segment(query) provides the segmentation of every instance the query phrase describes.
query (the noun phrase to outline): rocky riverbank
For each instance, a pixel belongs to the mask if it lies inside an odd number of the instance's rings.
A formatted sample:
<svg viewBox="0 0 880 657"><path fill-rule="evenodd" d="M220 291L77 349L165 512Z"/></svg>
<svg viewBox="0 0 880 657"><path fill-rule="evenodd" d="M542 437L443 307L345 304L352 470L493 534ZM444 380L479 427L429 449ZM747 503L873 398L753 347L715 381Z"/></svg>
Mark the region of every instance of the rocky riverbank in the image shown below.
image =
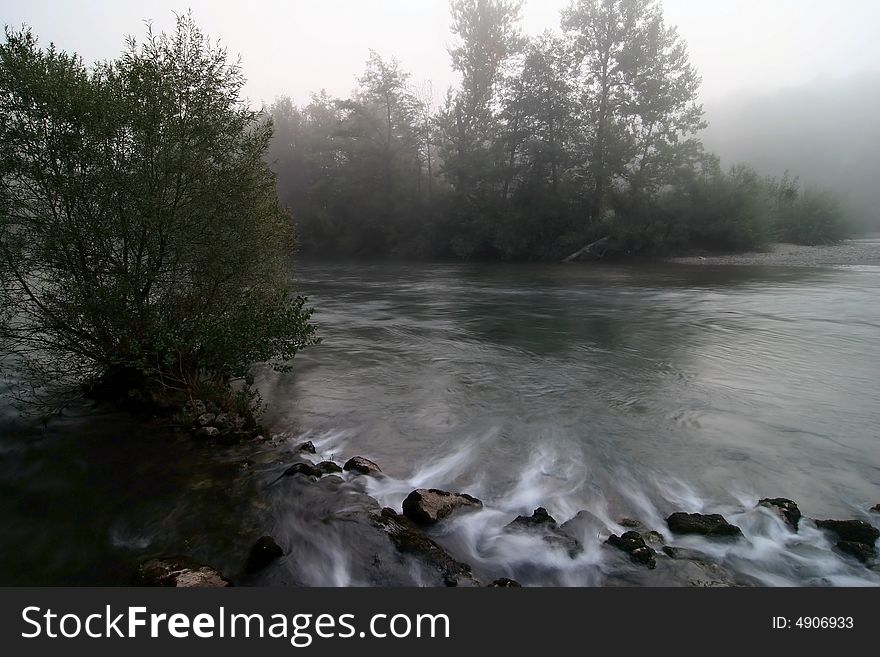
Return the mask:
<svg viewBox="0 0 880 657"><path fill-rule="evenodd" d="M845 266L873 265L880 266L880 235L868 238L851 240L831 245L808 246L780 243L769 245L765 251L736 254L719 255L707 253L669 259L673 263L693 265L735 265L801 267Z"/></svg>
<svg viewBox="0 0 880 657"><path fill-rule="evenodd" d="M283 500L292 509L282 522L268 520L251 539L251 547L232 560L226 554L222 562L239 561L237 572L223 572L183 555L152 556L142 563L132 582L139 585L189 587L243 585L310 586L316 581L315 569L338 574L336 585L409 586L485 586L512 587L520 585L500 564L481 561L471 564L449 537L449 527L483 513L498 514L468 492L415 487L397 508L384 507L370 491L387 480L380 466L364 456L351 455L344 459L321 453L312 442L293 444L290 437L278 436L268 440L243 436L254 449L254 458L244 458L242 472L249 470L257 458L266 464L266 499ZM562 522L542 506L529 515L510 517L500 536L525 550L544 552L540 561L549 564L579 563L602 570L598 583L609 586L755 586L763 582L735 570L706 551L694 548L694 539L714 548L752 542L748 533L719 513L673 512L657 527L636 518L604 519L585 509ZM790 541L797 541L799 532L822 533L838 558L880 573L876 544L880 531L872 524L859 519L830 520L805 518L795 501L784 498L761 498L753 510L767 521L777 523ZM194 440L216 442L211 448L224 449L235 429L209 436L198 427L194 429ZM556 583L548 569L547 585ZM875 507L867 514L880 518Z"/></svg>

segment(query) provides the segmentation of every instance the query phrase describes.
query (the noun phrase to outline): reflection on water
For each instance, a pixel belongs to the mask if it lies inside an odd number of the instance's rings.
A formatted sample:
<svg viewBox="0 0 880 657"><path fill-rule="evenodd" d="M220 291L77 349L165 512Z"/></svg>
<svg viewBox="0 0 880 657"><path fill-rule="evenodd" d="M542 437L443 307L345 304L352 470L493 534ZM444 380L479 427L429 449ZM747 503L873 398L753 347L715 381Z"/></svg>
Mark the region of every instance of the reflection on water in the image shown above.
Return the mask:
<svg viewBox="0 0 880 657"><path fill-rule="evenodd" d="M796 500L807 517L868 518L867 509L880 501L880 267L809 270L661 266L599 267L304 263L298 271L299 286L315 306L325 344L299 355L293 374L260 373L258 381L269 404L268 423L298 441L304 434L316 440L323 457L362 454L380 463L390 478L370 483L370 493L395 508L416 485L464 490L486 501L486 511L449 525L438 539L463 559L493 575L509 574L533 583L596 584L600 554L589 549L577 560L526 567L533 550L499 531L514 516L544 505L561 521L589 508L607 530L622 516L635 516L659 529L672 510L722 512L742 526L750 541L739 547L694 543L734 569L768 584L879 583L877 575L833 556L826 538L812 528L791 536L767 510L753 508L757 498L783 496ZM295 502L265 487L279 473L268 454L242 476L239 455L226 452L221 458L182 439L143 434L120 419L69 418L43 429L16 427L7 416L0 446L4 553L0 568L3 583L116 582L144 552L183 551L231 570L253 534L246 525L283 527ZM350 583L337 571L316 583Z"/></svg>

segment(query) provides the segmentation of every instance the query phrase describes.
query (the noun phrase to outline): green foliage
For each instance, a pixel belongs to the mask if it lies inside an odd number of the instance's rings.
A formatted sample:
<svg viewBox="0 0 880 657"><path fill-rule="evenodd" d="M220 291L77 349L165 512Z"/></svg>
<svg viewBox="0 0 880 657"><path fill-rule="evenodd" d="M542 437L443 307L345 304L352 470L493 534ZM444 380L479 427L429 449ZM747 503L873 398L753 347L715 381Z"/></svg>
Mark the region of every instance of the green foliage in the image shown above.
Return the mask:
<svg viewBox="0 0 880 657"><path fill-rule="evenodd" d="M112 372L136 370L168 390L190 391L206 380L221 386L245 374L253 363L266 361L283 370L299 349L316 341L304 299L292 295L289 255L295 243L288 216L278 203L274 176L263 159L272 135L272 125L239 100L243 80L238 65L200 33L190 16L183 16L172 35L148 33L143 44L130 39L120 58L87 69L78 58L49 47L43 51L30 31L8 32L0 50L0 274L0 305L8 311L0 328L5 348L18 356L38 383L77 384L93 382Z"/></svg>
<svg viewBox="0 0 880 657"><path fill-rule="evenodd" d="M812 187L800 191L796 180L790 180L787 175L779 183L771 182L772 187L777 194L776 219L776 234L781 241L797 244L814 245L834 243L847 237L852 232L852 227L838 198L830 192Z"/></svg>

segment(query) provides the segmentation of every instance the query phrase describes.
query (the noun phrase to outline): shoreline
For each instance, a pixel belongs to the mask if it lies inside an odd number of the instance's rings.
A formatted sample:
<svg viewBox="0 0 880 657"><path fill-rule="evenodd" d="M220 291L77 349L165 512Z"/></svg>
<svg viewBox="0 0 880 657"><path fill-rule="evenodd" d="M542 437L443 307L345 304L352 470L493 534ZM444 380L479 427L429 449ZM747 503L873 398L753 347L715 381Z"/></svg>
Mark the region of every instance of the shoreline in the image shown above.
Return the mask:
<svg viewBox="0 0 880 657"><path fill-rule="evenodd" d="M665 262L686 265L736 266L800 267L805 268L835 266L880 266L880 235L844 241L837 244L810 246L781 243L769 244L766 251L756 251L737 254L710 254L665 258Z"/></svg>

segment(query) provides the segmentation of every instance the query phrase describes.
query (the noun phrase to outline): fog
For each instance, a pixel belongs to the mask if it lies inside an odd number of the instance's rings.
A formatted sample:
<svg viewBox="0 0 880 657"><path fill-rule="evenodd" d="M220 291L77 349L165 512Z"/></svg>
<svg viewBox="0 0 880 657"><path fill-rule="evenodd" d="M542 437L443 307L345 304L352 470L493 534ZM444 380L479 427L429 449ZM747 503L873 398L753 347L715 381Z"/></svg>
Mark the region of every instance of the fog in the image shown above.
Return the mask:
<svg viewBox="0 0 880 657"><path fill-rule="evenodd" d="M830 185L850 197L855 211L880 223L875 208L880 207L877 188L878 166L873 152L880 141L880 121L875 110L880 94L880 45L875 29L880 22L880 3L871 0L663 0L667 23L677 25L703 81L701 93L710 126L704 136L707 147L718 152L725 164L748 160L762 172L778 175L787 169L804 181ZM331 95L346 96L351 91L372 47L385 57L397 57L416 83L431 80L437 96L457 83L447 53L450 20L447 0L282 0L257 3L155 0L127 3L105 0L70 2L0 0L0 14L8 26L30 25L42 40L80 53L87 62L115 56L122 47L124 34L142 35L144 21L151 20L156 29L172 29L175 13L191 8L203 29L240 56L248 83L245 91L255 106L286 94L299 104L307 101L311 93L325 88ZM526 0L522 28L529 35L558 26L558 14L568 0Z"/></svg>

